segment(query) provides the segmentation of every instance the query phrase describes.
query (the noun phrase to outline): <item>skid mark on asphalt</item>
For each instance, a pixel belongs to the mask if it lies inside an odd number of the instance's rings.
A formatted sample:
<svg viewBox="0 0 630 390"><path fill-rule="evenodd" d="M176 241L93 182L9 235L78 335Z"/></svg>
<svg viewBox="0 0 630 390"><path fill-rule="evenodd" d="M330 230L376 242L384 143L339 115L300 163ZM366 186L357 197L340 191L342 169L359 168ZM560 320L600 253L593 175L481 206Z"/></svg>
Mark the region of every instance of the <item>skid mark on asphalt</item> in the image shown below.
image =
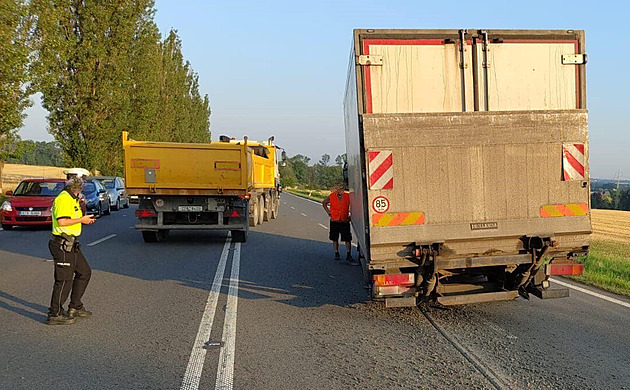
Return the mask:
<svg viewBox="0 0 630 390"><path fill-rule="evenodd" d="M231 242L231 238L228 237L224 245L223 249L206 305L200 324L197 336L193 345L188 365L180 389L185 390L198 390L206 354L205 345L209 340L217 305L228 256Z"/></svg>
<svg viewBox="0 0 630 390"><path fill-rule="evenodd" d="M241 243L236 242L233 257L226 309L223 331L223 347L220 352L215 389L220 390L231 390L233 386L233 379L235 352L238 295Z"/></svg>
<svg viewBox="0 0 630 390"><path fill-rule="evenodd" d="M86 245L89 247L91 247L103 242L117 236L117 234L110 234L110 235L95 241L88 244Z"/></svg>

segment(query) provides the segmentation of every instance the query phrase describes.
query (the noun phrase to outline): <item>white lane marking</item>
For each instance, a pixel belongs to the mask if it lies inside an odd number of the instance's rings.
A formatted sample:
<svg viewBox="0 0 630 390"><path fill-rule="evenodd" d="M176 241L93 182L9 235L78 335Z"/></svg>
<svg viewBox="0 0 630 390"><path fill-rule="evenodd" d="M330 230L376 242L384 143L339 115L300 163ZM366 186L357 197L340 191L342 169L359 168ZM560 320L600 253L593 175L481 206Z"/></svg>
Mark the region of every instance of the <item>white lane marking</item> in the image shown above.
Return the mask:
<svg viewBox="0 0 630 390"><path fill-rule="evenodd" d="M294 210L295 210L295 207L291 206L290 208Z"/></svg>
<svg viewBox="0 0 630 390"><path fill-rule="evenodd" d="M304 213L301 213L302 216L306 217L308 216Z"/></svg>
<svg viewBox="0 0 630 390"><path fill-rule="evenodd" d="M217 390L232 390L233 386L233 376L234 370L235 350L237 315L238 293L241 244L236 242L234 250L228 294L225 317L224 321L223 334L224 347L220 351L215 388Z"/></svg>
<svg viewBox="0 0 630 390"><path fill-rule="evenodd" d="M550 278L551 281L558 284L584 293L592 296L600 298L605 300L625 307L630 308L630 303L601 294L575 285L558 280L554 278Z"/></svg>
<svg viewBox="0 0 630 390"><path fill-rule="evenodd" d="M323 228L328 230L330 228L320 223L318 223L319 226Z"/></svg>
<svg viewBox="0 0 630 390"><path fill-rule="evenodd" d="M314 200L303 197L289 193L286 193L296 198L304 200L317 204L321 206L322 203Z"/></svg>
<svg viewBox="0 0 630 390"><path fill-rule="evenodd" d="M215 275L198 331L191 353L187 368L181 386L180 390L198 390L206 354L205 344L209 339L215 314L228 256L231 239L228 237L225 243Z"/></svg>
<svg viewBox="0 0 630 390"><path fill-rule="evenodd" d="M117 234L112 234L100 239L95 241L86 245L89 247L91 247L96 245L107 240L117 236Z"/></svg>

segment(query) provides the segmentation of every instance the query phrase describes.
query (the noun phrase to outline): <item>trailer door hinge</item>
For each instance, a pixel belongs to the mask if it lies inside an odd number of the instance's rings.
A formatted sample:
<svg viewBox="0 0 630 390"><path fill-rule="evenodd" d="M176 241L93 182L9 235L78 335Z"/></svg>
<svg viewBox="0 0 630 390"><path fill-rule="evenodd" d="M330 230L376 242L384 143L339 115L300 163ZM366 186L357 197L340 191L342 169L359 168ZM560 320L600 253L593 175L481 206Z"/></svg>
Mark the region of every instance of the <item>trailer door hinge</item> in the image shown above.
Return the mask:
<svg viewBox="0 0 630 390"><path fill-rule="evenodd" d="M563 65L579 65L586 64L587 62L587 54L566 54L562 55L561 60Z"/></svg>
<svg viewBox="0 0 630 390"><path fill-rule="evenodd" d="M366 65L373 66L382 66L383 64L383 56L381 55L359 55L357 61L357 65L361 65L366 66Z"/></svg>

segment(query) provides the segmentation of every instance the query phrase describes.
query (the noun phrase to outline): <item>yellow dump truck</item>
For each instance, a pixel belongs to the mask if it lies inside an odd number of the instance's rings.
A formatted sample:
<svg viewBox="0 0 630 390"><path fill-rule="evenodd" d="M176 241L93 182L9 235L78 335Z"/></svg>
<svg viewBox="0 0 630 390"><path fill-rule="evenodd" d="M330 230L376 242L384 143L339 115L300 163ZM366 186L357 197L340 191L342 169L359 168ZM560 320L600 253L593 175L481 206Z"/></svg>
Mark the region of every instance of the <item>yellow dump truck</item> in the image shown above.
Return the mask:
<svg viewBox="0 0 630 390"><path fill-rule="evenodd" d="M124 163L126 190L130 196L138 196L139 204L136 213L138 220L137 229L141 231L145 242L157 242L166 238L170 230L229 230L235 241L246 242L249 228L275 218L278 214L280 190L279 184L278 157L286 158L284 151L279 155L278 148L273 142L273 137L264 143L231 139L222 135L219 141L204 144L138 141L129 139L127 132L123 132Z"/></svg>
<svg viewBox="0 0 630 390"><path fill-rule="evenodd" d="M352 224L358 243L366 282L374 299L385 299L387 306L411 306L428 299L447 305L510 299L533 294L543 299L568 296L567 289L550 289L549 275L581 274L583 267L572 260L588 252L591 229L586 96L586 60L584 32L577 30L355 30L344 102L348 183L351 196Z"/></svg>

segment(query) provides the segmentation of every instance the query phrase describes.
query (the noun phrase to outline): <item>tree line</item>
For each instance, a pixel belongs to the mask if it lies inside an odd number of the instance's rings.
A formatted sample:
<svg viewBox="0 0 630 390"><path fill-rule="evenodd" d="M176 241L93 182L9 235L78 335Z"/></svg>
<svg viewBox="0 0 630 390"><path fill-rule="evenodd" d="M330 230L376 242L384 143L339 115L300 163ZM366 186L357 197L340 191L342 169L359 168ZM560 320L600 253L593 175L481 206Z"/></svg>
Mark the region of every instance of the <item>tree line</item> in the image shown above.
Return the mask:
<svg viewBox="0 0 630 390"><path fill-rule="evenodd" d="M327 154L322 155L321 159L316 163L311 164L311 158L298 154L287 159L285 166L280 167L281 184L286 187L298 187L314 189L329 189L334 185L343 182L343 167L346 158L345 154L336 156L334 163L331 162L331 156Z"/></svg>
<svg viewBox="0 0 630 390"><path fill-rule="evenodd" d="M209 120L210 110L208 97L200 95L198 75L183 57L181 40L174 29L163 40L154 19L154 0L5 0L0 8L0 151L2 160L14 153L19 141L17 130L23 125L24 109L30 104L29 96L36 92L42 93L42 104L48 111L48 129L63 152L64 164L100 170L104 174L122 173L121 131L128 130L132 138L157 141L192 142L210 142Z"/></svg>
<svg viewBox="0 0 630 390"><path fill-rule="evenodd" d="M609 209L630 211L630 188L617 190L613 189L611 190L601 189L591 194L591 207L598 209Z"/></svg>

